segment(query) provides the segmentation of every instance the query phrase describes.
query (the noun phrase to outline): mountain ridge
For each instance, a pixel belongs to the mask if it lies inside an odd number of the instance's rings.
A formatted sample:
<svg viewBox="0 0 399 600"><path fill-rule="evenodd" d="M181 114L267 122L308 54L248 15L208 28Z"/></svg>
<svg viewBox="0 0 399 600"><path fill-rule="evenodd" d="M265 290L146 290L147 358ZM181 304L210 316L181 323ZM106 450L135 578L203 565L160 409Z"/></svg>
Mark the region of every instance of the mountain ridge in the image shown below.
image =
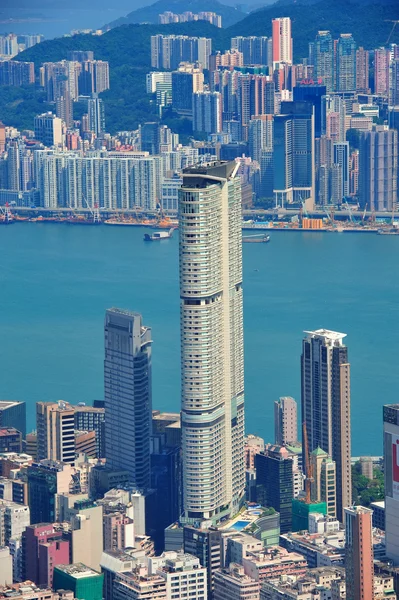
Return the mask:
<svg viewBox="0 0 399 600"><path fill-rule="evenodd" d="M166 11L170 11L179 14L188 11L195 13L205 11L214 12L222 16L222 27L228 27L241 20L245 17L245 13L231 6L226 5L216 0L158 0L154 4L136 9L125 16L115 20L104 26L104 29L111 29L122 25L147 23L158 24L158 15Z"/></svg>

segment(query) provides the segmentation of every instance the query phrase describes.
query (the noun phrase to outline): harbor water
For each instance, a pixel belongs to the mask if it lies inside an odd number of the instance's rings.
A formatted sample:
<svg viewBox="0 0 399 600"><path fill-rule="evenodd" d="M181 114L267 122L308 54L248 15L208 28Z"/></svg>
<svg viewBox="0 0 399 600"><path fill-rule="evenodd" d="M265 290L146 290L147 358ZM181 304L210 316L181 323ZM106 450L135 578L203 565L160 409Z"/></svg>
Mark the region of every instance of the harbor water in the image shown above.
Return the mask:
<svg viewBox="0 0 399 600"><path fill-rule="evenodd" d="M143 313L145 324L152 327L153 345L153 408L178 412L180 401L180 350L178 270L178 232L172 238L149 244L143 241L144 229L136 227L76 227L63 224L18 223L0 229L0 249L2 260L0 277L0 398L27 401L28 431L34 427L36 401L62 399L75 403L103 397L103 322L105 309L114 305ZM325 328L346 332L352 373L352 454L357 455L377 455L382 453L382 404L398 402L399 384L398 354L399 324L399 236L338 235L308 232L298 233L270 232L270 244L244 244L244 320L245 344L246 429L273 442L273 403L279 396L291 395L300 402L300 359L302 330Z"/></svg>

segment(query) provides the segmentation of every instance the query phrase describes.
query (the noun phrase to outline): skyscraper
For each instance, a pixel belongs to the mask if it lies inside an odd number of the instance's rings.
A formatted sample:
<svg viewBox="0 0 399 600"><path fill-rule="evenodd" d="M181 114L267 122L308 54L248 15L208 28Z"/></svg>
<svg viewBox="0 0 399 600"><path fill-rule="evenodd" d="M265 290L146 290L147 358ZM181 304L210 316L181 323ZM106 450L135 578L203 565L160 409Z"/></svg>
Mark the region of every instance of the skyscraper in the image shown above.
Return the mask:
<svg viewBox="0 0 399 600"><path fill-rule="evenodd" d="M242 266L241 225L241 185L235 162L215 162L208 166L188 168L183 171L183 182L179 198L179 229L182 390L182 428L184 513L187 520L196 521L207 518L217 523L222 517L236 512L242 500L245 482L244 459L244 412Z"/></svg>
<svg viewBox="0 0 399 600"><path fill-rule="evenodd" d="M399 506L399 404L384 405L383 410L384 440L384 462L385 484L385 525L386 553L387 557L393 561L395 565L399 565L399 524L398 520Z"/></svg>
<svg viewBox="0 0 399 600"><path fill-rule="evenodd" d="M390 107L397 106L399 105L399 57L390 61L389 68L389 82L388 103Z"/></svg>
<svg viewBox="0 0 399 600"><path fill-rule="evenodd" d="M342 523L344 516L343 509L351 504L351 436L350 413L350 365L348 361L348 350L343 341L345 334L323 329L308 332L303 342L301 365L302 383L302 420L306 425L310 452L320 447L336 462L337 517Z"/></svg>
<svg viewBox="0 0 399 600"><path fill-rule="evenodd" d="M102 99L98 98L97 94L93 94L92 98L88 99L88 113L89 127L90 131L94 132L98 136L105 132L105 118L104 105Z"/></svg>
<svg viewBox="0 0 399 600"><path fill-rule="evenodd" d="M387 95L389 88L389 64L390 54L388 49L384 48L379 48L374 50L374 93L378 95Z"/></svg>
<svg viewBox="0 0 399 600"><path fill-rule="evenodd" d="M295 443L298 441L297 428L297 402L291 397L281 397L279 400L274 402L275 439L275 443L278 445L285 445Z"/></svg>
<svg viewBox="0 0 399 600"><path fill-rule="evenodd" d="M271 446L266 453L255 454L255 462L257 489L257 501L264 506L271 507L280 513L280 530L282 534L292 530L292 500L294 496L293 473L293 456L286 448L278 446Z"/></svg>
<svg viewBox="0 0 399 600"><path fill-rule="evenodd" d="M330 31L319 31L316 36L314 47L314 74L316 79L322 79L320 83L326 87L327 92L333 91L334 87L334 55L333 40Z"/></svg>
<svg viewBox="0 0 399 600"><path fill-rule="evenodd" d="M345 507L345 558L346 580L346 600L373 600L374 596L374 575L373 552L372 527L372 510L359 506Z"/></svg>
<svg viewBox="0 0 399 600"><path fill-rule="evenodd" d="M293 61L293 54L291 28L291 19L288 17L284 17L280 18L272 19L272 39L273 69L279 63L286 63L291 65Z"/></svg>
<svg viewBox="0 0 399 600"><path fill-rule="evenodd" d="M150 482L150 445L152 405L151 390L151 329L142 325L142 316L137 313L114 308L106 310L105 323L104 397L105 401L105 447L107 463L111 468L127 470L130 474L132 482L140 489L148 489Z"/></svg>
<svg viewBox="0 0 399 600"><path fill-rule="evenodd" d="M210 134L215 133L220 133L222 130L222 96L220 92L203 91L194 93L192 97L193 123L193 131L206 133Z"/></svg>
<svg viewBox="0 0 399 600"><path fill-rule="evenodd" d="M274 117L274 192L277 205L284 207L288 203L309 201L308 206L312 205L315 199L314 130L314 112L313 105L308 102L285 102L281 102L281 114Z"/></svg>
<svg viewBox="0 0 399 600"><path fill-rule="evenodd" d="M362 208L367 206L369 210L384 211L391 211L397 202L398 168L398 131L393 129L386 129L382 126L375 126L373 131L361 132L359 148L359 200Z"/></svg>
<svg viewBox="0 0 399 600"><path fill-rule="evenodd" d="M74 409L74 407L63 401L57 402L38 402L36 405L37 448L37 457L38 461L46 459L68 463L73 463L75 459Z"/></svg>
<svg viewBox="0 0 399 600"><path fill-rule="evenodd" d="M337 53L336 57L337 63L337 78L336 87L337 91L345 92L346 91L354 91L356 88L356 43L351 34L341 34L337 44Z"/></svg>
<svg viewBox="0 0 399 600"><path fill-rule="evenodd" d="M356 50L356 92L370 93L369 82L369 52L362 47L361 47Z"/></svg>

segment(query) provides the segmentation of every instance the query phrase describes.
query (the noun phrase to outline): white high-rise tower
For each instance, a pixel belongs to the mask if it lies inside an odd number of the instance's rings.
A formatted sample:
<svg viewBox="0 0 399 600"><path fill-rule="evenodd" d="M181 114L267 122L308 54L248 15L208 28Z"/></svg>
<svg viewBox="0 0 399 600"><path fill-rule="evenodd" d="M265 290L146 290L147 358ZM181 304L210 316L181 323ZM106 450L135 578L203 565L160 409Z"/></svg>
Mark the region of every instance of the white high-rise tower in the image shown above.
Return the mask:
<svg viewBox="0 0 399 600"><path fill-rule="evenodd" d="M217 522L224 516L234 513L240 505L245 483L244 460L244 390L241 203L241 181L236 175L238 166L233 162L216 162L209 165L184 169L183 184L179 195L181 333L182 387L182 436L183 458L184 518L191 522L207 519Z"/></svg>
<svg viewBox="0 0 399 600"><path fill-rule="evenodd" d="M293 50L291 28L291 19L288 17L280 17L272 20L272 43L273 65L273 69L280 63L285 63L292 66L293 58Z"/></svg>

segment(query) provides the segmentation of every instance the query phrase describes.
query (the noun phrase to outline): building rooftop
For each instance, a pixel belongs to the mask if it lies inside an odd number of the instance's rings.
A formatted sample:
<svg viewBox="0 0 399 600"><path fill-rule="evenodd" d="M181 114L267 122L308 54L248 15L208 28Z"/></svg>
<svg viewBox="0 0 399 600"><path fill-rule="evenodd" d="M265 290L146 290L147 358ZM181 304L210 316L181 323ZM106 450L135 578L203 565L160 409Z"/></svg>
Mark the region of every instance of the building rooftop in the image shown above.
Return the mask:
<svg viewBox="0 0 399 600"><path fill-rule="evenodd" d="M309 331L306 330L303 332L309 335L309 337L317 338L321 338L332 345L336 344L338 342L339 345L342 345L342 340L348 334L333 331L325 329L317 329L319 330Z"/></svg>
<svg viewBox="0 0 399 600"><path fill-rule="evenodd" d="M26 403L23 401L12 401L0 400L0 411L4 410L13 406Z"/></svg>
<svg viewBox="0 0 399 600"><path fill-rule="evenodd" d="M76 563L69 565L58 565L54 568L76 579L99 576L101 574L88 567L82 563Z"/></svg>
<svg viewBox="0 0 399 600"><path fill-rule="evenodd" d="M0 437L5 437L11 435L16 435L20 434L19 430L15 429L17 428L9 427L10 428L5 427L7 428L0 428Z"/></svg>

